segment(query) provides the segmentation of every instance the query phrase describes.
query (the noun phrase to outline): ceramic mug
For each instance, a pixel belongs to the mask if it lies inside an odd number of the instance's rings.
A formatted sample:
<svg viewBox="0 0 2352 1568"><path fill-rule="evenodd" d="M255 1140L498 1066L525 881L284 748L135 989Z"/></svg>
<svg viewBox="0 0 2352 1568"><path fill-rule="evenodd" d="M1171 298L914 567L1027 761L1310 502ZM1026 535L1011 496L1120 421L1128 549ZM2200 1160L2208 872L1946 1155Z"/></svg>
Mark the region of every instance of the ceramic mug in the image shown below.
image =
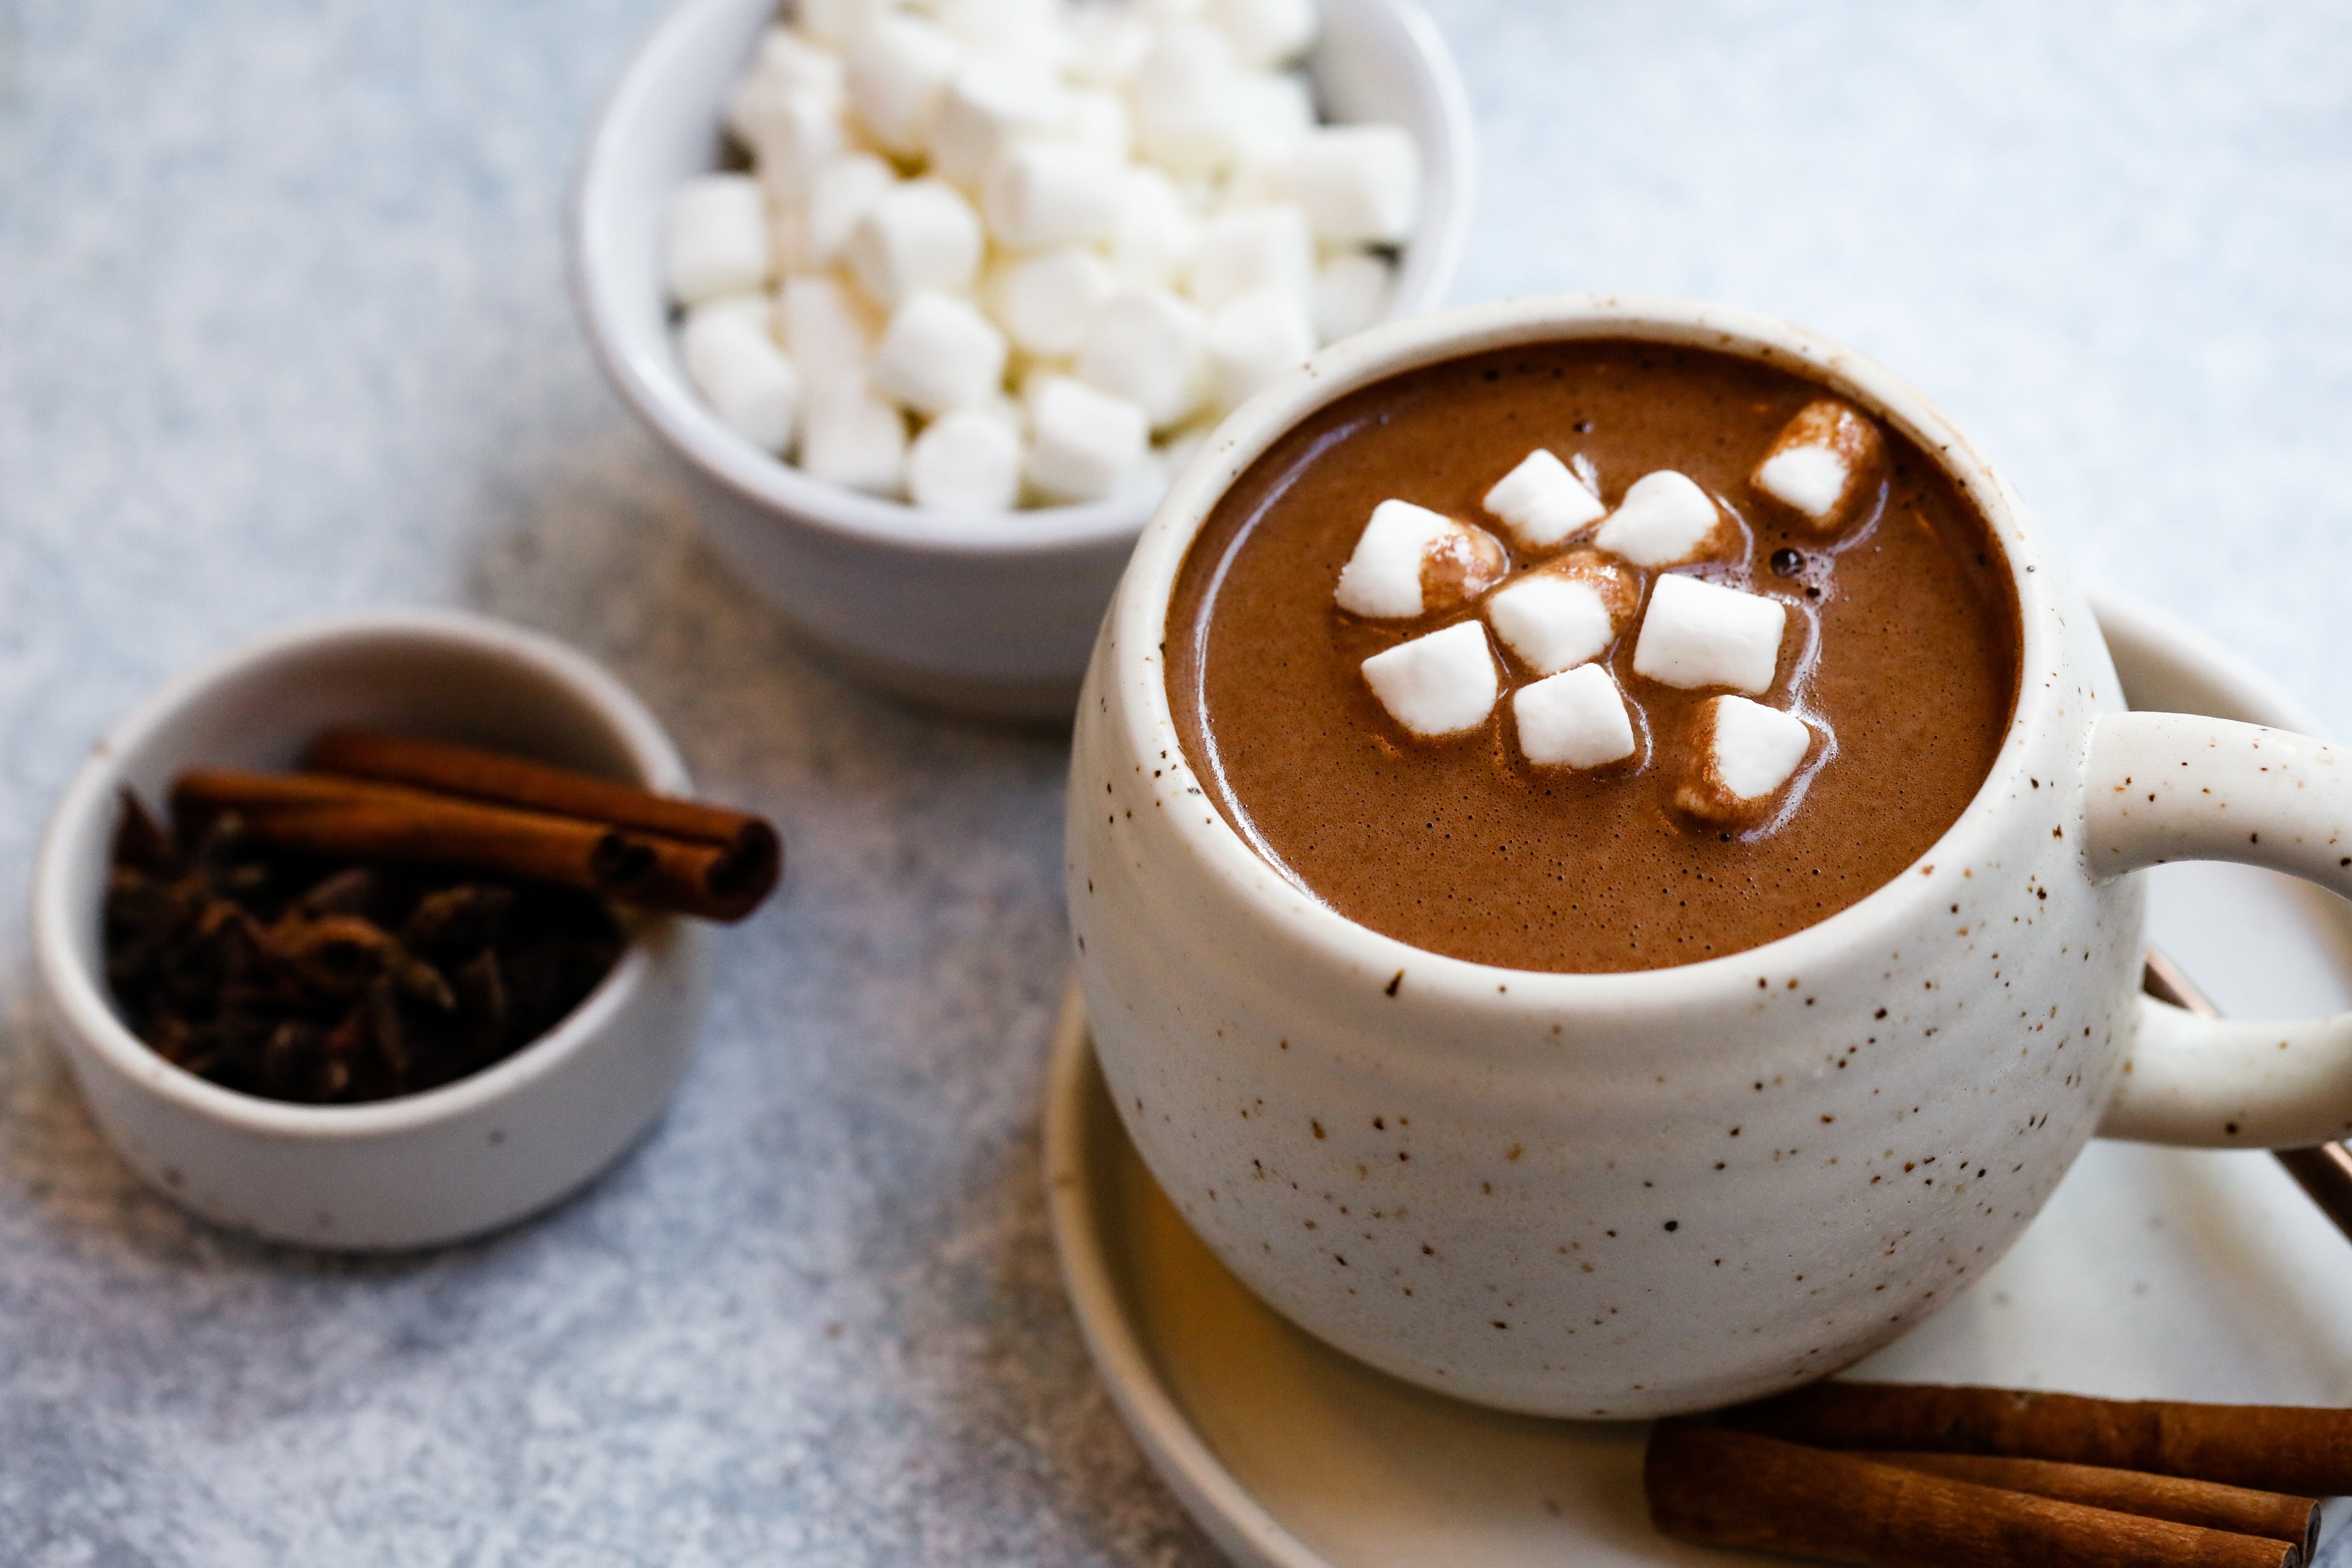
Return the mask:
<svg viewBox="0 0 2352 1568"><path fill-rule="evenodd" d="M2127 712L2090 610L2013 493L1939 410L1881 366L1817 337L1745 311L1656 299L1564 296L1479 307L1391 325L1336 346L1235 413L1179 479L1141 539L1097 646L1075 735L1067 839L1068 893L1084 993L1102 1068L1130 1135L1171 1199L1225 1265L1271 1304L1333 1345L1408 1381L1480 1403L1556 1416L1644 1417L1759 1396L1835 1371L1891 1339L1977 1279L2018 1237L2093 1134L2235 1148L2317 1142L2352 1129L2352 1016L2288 1025L2204 1021L2141 995L2144 891L2134 869L2181 858L2256 862L2352 891L2352 759L2309 739L2209 718ZM1654 972L1590 975L1509 971L1426 952L1345 920L1255 855L1195 784L1171 714L1160 655L1170 597L1189 543L1226 487L1281 435L1332 399L1413 367L1510 345L1598 336L1698 346L1770 360L1834 389L1937 457L1999 538L2012 572L2023 637L2017 707L1987 779L1963 814L1919 860L1867 898L1805 930L1737 955Z"/></svg>

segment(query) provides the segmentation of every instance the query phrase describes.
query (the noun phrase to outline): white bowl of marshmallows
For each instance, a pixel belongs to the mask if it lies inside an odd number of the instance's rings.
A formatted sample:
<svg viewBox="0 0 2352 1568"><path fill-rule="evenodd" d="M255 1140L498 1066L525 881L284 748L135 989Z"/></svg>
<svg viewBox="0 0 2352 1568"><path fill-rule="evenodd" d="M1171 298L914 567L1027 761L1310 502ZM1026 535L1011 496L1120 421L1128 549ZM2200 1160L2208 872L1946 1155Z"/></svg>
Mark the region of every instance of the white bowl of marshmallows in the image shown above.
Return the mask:
<svg viewBox="0 0 2352 1568"><path fill-rule="evenodd" d="M970 711L1035 719L1066 717L1118 572L1169 480L1225 413L1330 340L1443 303L1465 243L1473 172L1468 107L1449 56L1413 0L687 0L643 45L599 118L579 180L571 234L574 291L591 339L619 390L694 473L710 540L759 590L836 658L896 691Z"/></svg>

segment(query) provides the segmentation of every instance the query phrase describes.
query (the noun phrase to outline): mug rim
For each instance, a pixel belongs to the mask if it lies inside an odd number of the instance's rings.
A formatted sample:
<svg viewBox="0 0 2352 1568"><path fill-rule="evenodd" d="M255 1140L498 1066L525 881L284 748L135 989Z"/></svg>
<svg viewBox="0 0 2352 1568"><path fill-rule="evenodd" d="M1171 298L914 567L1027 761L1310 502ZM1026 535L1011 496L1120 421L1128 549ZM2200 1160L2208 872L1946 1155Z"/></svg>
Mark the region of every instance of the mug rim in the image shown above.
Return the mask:
<svg viewBox="0 0 2352 1568"><path fill-rule="evenodd" d="M583 655L547 637L476 615L438 609L371 612L314 619L234 646L165 683L110 725L68 784L41 837L31 888L30 921L37 976L62 1027L121 1080L200 1120L276 1139L310 1143L367 1140L442 1123L522 1093L563 1068L653 980L655 957L648 930L635 931L618 960L587 996L551 1029L494 1064L436 1088L376 1101L323 1106L278 1100L226 1088L166 1060L131 1033L109 998L102 980L77 955L71 932L84 889L72 874L71 849L94 814L112 809L121 776L120 759L136 752L158 731L228 684L273 666L358 643L387 639L463 648L523 665L535 677L571 692L626 754L637 784L667 793L686 793L692 785L682 758L650 710L617 679Z"/></svg>
<svg viewBox="0 0 2352 1568"><path fill-rule="evenodd" d="M1856 402L1899 430L1948 473L1981 516L2005 557L2019 620L2018 688L1995 759L1958 816L1912 862L1848 907L1769 942L1717 957L1647 970L1600 973L1516 969L1444 954L1385 934L1343 915L1257 854L1221 811L1156 813L1218 886L1330 963L1380 975L1408 969L1416 989L1471 1000L1528 1005L1666 1006L1750 988L1758 971L1790 974L1827 964L1942 892L1928 873L1940 862L1972 863L1999 832L1992 807L2010 787L2023 787L2029 738L2054 721L2063 700L2053 680L2029 680L2029 671L2062 669L2066 578L2008 484L1937 405L1885 366L1830 339L1759 311L1667 296L1612 292L1549 295L1465 307L1379 326L1327 348L1234 411L1176 478L1130 558L1103 633L1110 664L1098 673L1118 687L1124 747L1136 757L1171 750L1195 766L1174 721L1161 654L1175 582L1199 530L1233 483L1296 425L1344 395L1408 371L1492 351L1544 342L1616 338L1706 349L1783 366Z"/></svg>

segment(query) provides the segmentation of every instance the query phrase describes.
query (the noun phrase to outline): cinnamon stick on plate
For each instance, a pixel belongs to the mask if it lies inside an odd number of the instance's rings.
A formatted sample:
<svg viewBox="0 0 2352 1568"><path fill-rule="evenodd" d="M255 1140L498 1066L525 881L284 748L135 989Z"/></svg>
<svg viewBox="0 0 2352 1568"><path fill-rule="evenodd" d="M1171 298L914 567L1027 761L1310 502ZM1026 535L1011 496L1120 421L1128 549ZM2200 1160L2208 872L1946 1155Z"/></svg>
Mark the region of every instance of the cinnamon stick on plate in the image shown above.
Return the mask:
<svg viewBox="0 0 2352 1568"><path fill-rule="evenodd" d="M2054 1500L2237 1533L2300 1543L2307 1556L2317 1542L2319 1500L2186 1479L2056 1461L1976 1455L1870 1452L1871 1461Z"/></svg>
<svg viewBox="0 0 2352 1568"><path fill-rule="evenodd" d="M247 832L260 841L325 857L458 866L594 891L653 908L724 920L740 918L768 889L729 886L718 873L727 852L718 846L624 831L602 823L544 812L521 810L418 790L319 774L269 774L202 768L183 774L172 788L174 811L205 818L234 811Z"/></svg>
<svg viewBox="0 0 2352 1568"><path fill-rule="evenodd" d="M321 734L305 754L304 766L317 771L407 785L720 847L724 852L709 873L712 896L730 901L748 896L747 910L765 897L782 873L782 844L774 827L756 816L646 790L490 751L445 742L356 728L338 728Z"/></svg>
<svg viewBox="0 0 2352 1568"><path fill-rule="evenodd" d="M1997 1388L1828 1382L1725 1413L1725 1422L1747 1430L1827 1448L1979 1454L2035 1458L2194 1479L2294 1496L2327 1497L2352 1493L2352 1411L2322 1408L2118 1401Z"/></svg>
<svg viewBox="0 0 2352 1568"><path fill-rule="evenodd" d="M1644 1486L1653 1521L1664 1534L1701 1544L1793 1554L1872 1568L2303 1568L2301 1544L2101 1509L1930 1474L1860 1455L1816 1450L1751 1433L1670 1419L1654 1427L1644 1464Z"/></svg>

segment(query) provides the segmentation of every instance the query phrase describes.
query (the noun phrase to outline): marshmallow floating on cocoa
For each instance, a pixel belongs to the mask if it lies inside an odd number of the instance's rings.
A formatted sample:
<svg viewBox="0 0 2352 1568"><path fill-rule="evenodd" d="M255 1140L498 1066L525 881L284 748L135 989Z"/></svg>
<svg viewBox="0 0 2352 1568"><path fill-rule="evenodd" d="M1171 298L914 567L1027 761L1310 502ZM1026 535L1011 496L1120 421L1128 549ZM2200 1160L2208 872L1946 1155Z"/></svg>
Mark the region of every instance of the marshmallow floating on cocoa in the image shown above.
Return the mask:
<svg viewBox="0 0 2352 1568"><path fill-rule="evenodd" d="M1623 696L1605 665L1583 664L1522 687L1513 694L1512 708L1520 750L1528 761L1538 764L1588 769L1622 761L1634 753L1637 742Z"/></svg>
<svg viewBox="0 0 2352 1568"><path fill-rule="evenodd" d="M1751 694L1767 690L1774 683L1786 616L1785 605L1778 599L1749 594L1685 575L1667 574L1656 580L1636 643L1633 664L1635 673L1670 686L1691 689L1718 685Z"/></svg>
<svg viewBox="0 0 2352 1568"><path fill-rule="evenodd" d="M1754 820L1798 770L1812 743L1811 727L1792 714L1738 696L1722 696L1703 704L1692 736L1695 771L1676 786L1675 800L1680 809L1701 819L1728 826Z"/></svg>
<svg viewBox="0 0 2352 1568"><path fill-rule="evenodd" d="M1481 624L1466 620L1391 648L1364 660L1360 670L1377 700L1400 724L1418 737L1437 738L1475 729L1490 715L1499 694L1498 672Z"/></svg>
<svg viewBox="0 0 2352 1568"><path fill-rule="evenodd" d="M1750 478L1755 488L1797 514L1821 533L1832 532L1852 521L1885 469L1885 439L1874 423L1847 404L1832 399L1819 399L1807 405L1783 427Z"/></svg>
<svg viewBox="0 0 2352 1568"><path fill-rule="evenodd" d="M1502 521L1516 542L1528 551L1550 549L1580 529L1604 516L1608 510L1583 479L1549 449L1537 448L1487 491L1483 501L1486 510Z"/></svg>
<svg viewBox="0 0 2352 1568"><path fill-rule="evenodd" d="M1596 550L1580 549L1548 562L1496 590L1486 602L1486 613L1498 637L1521 663L1538 675L1549 676L1601 657L1630 621L1639 600L1639 585L1630 571Z"/></svg>
<svg viewBox="0 0 2352 1568"><path fill-rule="evenodd" d="M1675 470L1657 470L1635 481L1596 531L1592 542L1642 568L1661 568L1687 563L1721 553L1734 542L1733 531L1712 499L1694 481Z"/></svg>
<svg viewBox="0 0 2352 1568"><path fill-rule="evenodd" d="M1500 543L1483 531L1412 503L1390 499L1378 504L1339 579L1335 599L1340 609L1371 619L1410 619L1471 602L1503 577L1508 565Z"/></svg>

